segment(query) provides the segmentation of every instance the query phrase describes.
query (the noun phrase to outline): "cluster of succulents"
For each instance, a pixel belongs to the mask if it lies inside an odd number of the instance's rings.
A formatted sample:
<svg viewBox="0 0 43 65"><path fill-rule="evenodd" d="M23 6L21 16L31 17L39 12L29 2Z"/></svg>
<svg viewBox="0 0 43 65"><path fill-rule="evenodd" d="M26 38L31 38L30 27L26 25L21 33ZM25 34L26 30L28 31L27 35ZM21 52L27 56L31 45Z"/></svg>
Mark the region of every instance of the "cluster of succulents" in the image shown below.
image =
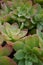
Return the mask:
<svg viewBox="0 0 43 65"><path fill-rule="evenodd" d="M43 0L0 0L0 65L43 65Z"/></svg>

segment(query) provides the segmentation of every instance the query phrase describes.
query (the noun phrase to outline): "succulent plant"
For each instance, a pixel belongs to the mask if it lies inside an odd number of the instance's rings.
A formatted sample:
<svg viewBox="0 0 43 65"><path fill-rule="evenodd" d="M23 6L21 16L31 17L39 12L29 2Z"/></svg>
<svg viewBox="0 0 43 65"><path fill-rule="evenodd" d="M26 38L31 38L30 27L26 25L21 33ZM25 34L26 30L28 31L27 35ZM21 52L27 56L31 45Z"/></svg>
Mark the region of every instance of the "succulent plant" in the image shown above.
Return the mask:
<svg viewBox="0 0 43 65"><path fill-rule="evenodd" d="M15 41L23 37L27 34L27 30L26 29L24 30L19 29L18 25L17 24L13 24L11 25L8 23L4 23L2 26L0 23L0 34L2 37L4 41Z"/></svg>
<svg viewBox="0 0 43 65"><path fill-rule="evenodd" d="M32 35L31 37L31 35L27 37L22 40L20 40L13 45L13 47L16 51L16 52L14 56L14 61L16 59L17 62L18 60L18 65L22 65L20 64L27 65L41 65L39 64L43 65L43 48L40 47L41 42L40 44L39 39L40 38L36 35Z"/></svg>

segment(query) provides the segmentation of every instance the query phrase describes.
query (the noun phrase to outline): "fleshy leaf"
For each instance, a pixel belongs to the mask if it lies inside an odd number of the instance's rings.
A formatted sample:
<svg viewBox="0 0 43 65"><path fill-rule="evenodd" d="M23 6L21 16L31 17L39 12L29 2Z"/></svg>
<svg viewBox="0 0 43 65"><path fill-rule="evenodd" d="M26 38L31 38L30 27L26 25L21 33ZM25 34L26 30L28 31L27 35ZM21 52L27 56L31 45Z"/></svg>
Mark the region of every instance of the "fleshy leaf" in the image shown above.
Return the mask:
<svg viewBox="0 0 43 65"><path fill-rule="evenodd" d="M17 51L15 55L14 55L16 59L21 60L23 59L25 54L24 53L22 50L18 50L20 51Z"/></svg>
<svg viewBox="0 0 43 65"><path fill-rule="evenodd" d="M13 46L14 50L18 51L19 49L23 49L24 45L24 44L21 40L16 42L15 43Z"/></svg>
<svg viewBox="0 0 43 65"><path fill-rule="evenodd" d="M30 46L30 48L37 47L39 46L39 40L37 35L32 35L34 36L30 36L25 39L25 44L28 46ZM34 42L33 43L33 41L34 41Z"/></svg>
<svg viewBox="0 0 43 65"><path fill-rule="evenodd" d="M25 65L32 65L32 62L30 62L27 60L25 60Z"/></svg>
<svg viewBox="0 0 43 65"><path fill-rule="evenodd" d="M7 44L6 46L2 47L0 47L0 53L1 51L0 56L9 56L11 53L13 49L12 49L10 45Z"/></svg>
<svg viewBox="0 0 43 65"><path fill-rule="evenodd" d="M22 61L19 61L18 65L25 65L25 61L24 60L20 60Z"/></svg>
<svg viewBox="0 0 43 65"><path fill-rule="evenodd" d="M0 65L17 65L13 60L5 56L1 56L3 57L0 57L1 61L0 59Z"/></svg>

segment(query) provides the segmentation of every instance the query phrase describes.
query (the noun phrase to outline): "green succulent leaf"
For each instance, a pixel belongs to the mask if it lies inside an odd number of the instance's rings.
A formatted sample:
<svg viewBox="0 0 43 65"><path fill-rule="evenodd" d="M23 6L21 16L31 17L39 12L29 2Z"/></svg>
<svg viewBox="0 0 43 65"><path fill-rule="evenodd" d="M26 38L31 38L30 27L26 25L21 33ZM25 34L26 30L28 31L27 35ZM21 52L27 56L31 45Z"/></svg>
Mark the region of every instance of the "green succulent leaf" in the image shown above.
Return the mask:
<svg viewBox="0 0 43 65"><path fill-rule="evenodd" d="M30 36L25 39L25 44L31 48L36 47L40 46L39 45L39 40L37 36L35 35L31 36ZM34 42L33 43L33 41L34 41Z"/></svg>
<svg viewBox="0 0 43 65"><path fill-rule="evenodd" d="M33 53L35 53L35 54L40 56L41 54L40 50L41 51L39 48L35 47L33 49Z"/></svg>
<svg viewBox="0 0 43 65"><path fill-rule="evenodd" d="M19 51L17 50L23 49L24 45L25 44L21 41L19 41L15 42L15 44L13 46L14 50Z"/></svg>
<svg viewBox="0 0 43 65"><path fill-rule="evenodd" d="M24 60L20 60L22 61L19 61L18 65L25 65L25 61Z"/></svg>
<svg viewBox="0 0 43 65"><path fill-rule="evenodd" d="M22 50L18 50L20 51L17 51L15 55L14 55L16 59L21 60L23 59L25 54L24 53Z"/></svg>
<svg viewBox="0 0 43 65"><path fill-rule="evenodd" d="M32 62L30 62L27 60L25 60L25 65L32 65Z"/></svg>

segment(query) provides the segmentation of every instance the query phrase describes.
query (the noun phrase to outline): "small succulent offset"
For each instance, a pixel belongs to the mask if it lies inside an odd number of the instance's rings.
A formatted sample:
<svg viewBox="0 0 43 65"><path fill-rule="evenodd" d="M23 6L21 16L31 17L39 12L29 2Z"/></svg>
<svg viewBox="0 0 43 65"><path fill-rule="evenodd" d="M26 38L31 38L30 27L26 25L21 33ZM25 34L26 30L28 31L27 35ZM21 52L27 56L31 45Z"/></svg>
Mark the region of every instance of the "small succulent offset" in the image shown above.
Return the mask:
<svg viewBox="0 0 43 65"><path fill-rule="evenodd" d="M13 42L25 36L26 35L28 30L26 29L23 30L19 29L18 25L16 23L11 25L8 23L6 23L2 24L4 25L0 24L0 34L2 37L4 41L12 41Z"/></svg>
<svg viewBox="0 0 43 65"><path fill-rule="evenodd" d="M19 64L17 65L43 65L43 48L39 46L41 45L39 44L41 44L38 36L36 35L32 35L31 37L31 35L27 37L22 40L17 41L13 46L13 47L16 51L15 55L14 56L14 61L16 58L16 62Z"/></svg>

